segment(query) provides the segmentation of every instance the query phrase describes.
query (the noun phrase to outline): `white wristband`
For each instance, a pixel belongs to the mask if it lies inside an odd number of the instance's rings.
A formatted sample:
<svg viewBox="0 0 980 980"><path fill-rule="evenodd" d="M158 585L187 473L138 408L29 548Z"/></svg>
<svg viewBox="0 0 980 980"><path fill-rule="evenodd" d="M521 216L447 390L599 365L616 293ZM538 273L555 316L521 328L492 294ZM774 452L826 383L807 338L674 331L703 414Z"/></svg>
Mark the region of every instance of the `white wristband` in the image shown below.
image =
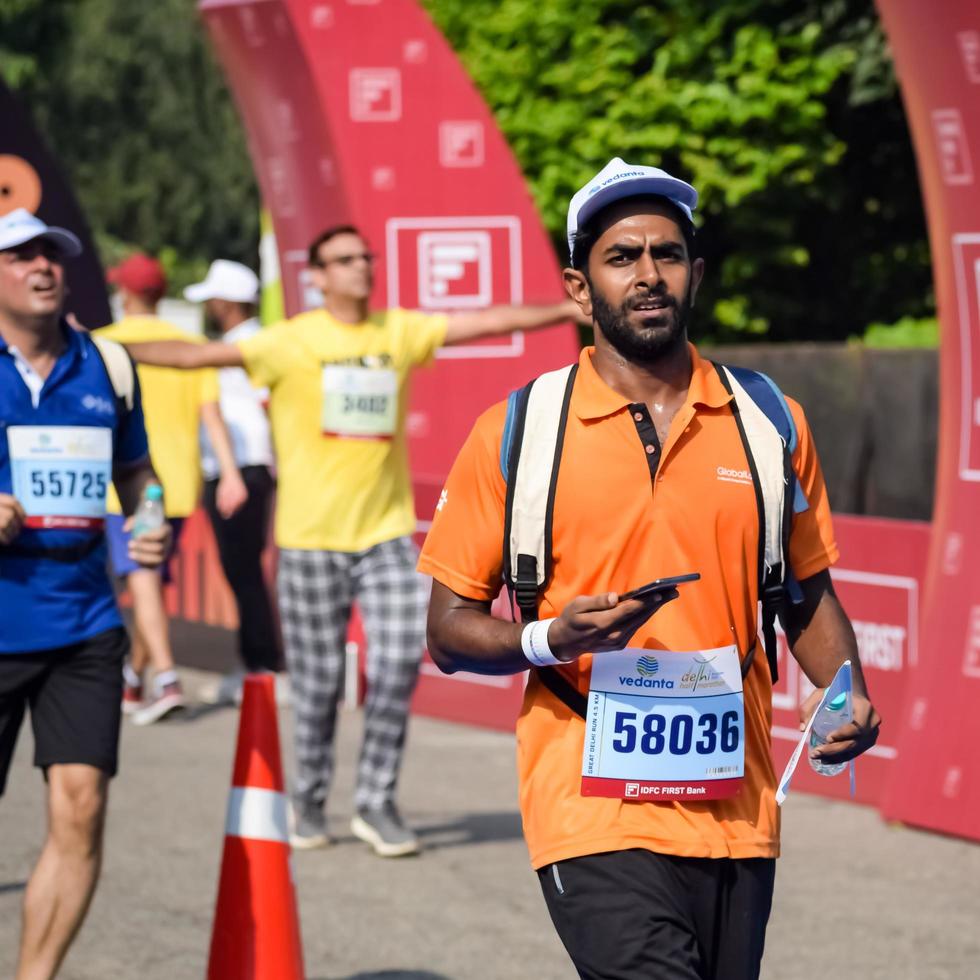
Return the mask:
<svg viewBox="0 0 980 980"><path fill-rule="evenodd" d="M523 629L521 638L522 650L527 660L533 665L539 667L558 665L564 663L553 655L549 645L547 636L549 628L554 618L529 622Z"/></svg>

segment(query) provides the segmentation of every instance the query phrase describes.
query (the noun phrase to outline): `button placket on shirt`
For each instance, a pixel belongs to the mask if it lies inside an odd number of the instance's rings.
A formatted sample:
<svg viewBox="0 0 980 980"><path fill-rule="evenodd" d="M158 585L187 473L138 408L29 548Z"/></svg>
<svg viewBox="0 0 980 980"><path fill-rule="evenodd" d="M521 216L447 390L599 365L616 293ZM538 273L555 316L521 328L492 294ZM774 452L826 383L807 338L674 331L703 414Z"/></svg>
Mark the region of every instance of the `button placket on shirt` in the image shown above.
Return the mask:
<svg viewBox="0 0 980 980"><path fill-rule="evenodd" d="M645 405L638 403L630 403L629 410L634 424L644 450L652 482L655 480L661 457L661 446L656 429Z"/></svg>

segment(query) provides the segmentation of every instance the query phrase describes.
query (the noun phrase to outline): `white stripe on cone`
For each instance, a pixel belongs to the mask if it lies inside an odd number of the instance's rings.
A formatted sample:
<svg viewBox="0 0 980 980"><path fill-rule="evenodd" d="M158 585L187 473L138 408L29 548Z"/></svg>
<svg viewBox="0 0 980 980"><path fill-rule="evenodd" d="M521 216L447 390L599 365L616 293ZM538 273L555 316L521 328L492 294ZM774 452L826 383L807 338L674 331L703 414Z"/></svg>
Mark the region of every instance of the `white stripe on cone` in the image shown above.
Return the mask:
<svg viewBox="0 0 980 980"><path fill-rule="evenodd" d="M229 836L288 843L287 812L287 801L284 793L272 790L248 787L232 787L228 803L225 833Z"/></svg>

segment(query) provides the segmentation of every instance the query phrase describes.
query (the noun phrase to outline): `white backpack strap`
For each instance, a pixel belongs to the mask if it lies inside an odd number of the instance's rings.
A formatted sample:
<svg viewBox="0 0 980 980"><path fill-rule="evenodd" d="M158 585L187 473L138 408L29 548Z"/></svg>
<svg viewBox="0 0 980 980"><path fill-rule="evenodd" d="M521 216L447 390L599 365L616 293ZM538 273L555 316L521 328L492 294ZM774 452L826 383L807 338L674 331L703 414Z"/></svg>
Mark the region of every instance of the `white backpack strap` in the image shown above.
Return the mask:
<svg viewBox="0 0 980 980"><path fill-rule="evenodd" d="M732 372L723 366L738 408L738 416L750 454L749 462L757 492L761 491L764 515L764 544L762 555L765 571L779 568L780 582L785 575L783 525L786 493L784 440L768 417L741 384Z"/></svg>
<svg viewBox="0 0 980 980"><path fill-rule="evenodd" d="M510 437L512 442L507 463L508 482L505 527L505 577L525 621L537 618L537 593L550 576L552 555L552 515L566 421L577 364L539 376L517 394Z"/></svg>
<svg viewBox="0 0 980 980"><path fill-rule="evenodd" d="M715 364L725 388L734 396L732 408L751 474L756 497L760 526L758 568L763 641L773 684L778 680L775 621L786 600L786 586L793 580L789 572L788 543L792 517L791 500L787 498L792 478L792 465L789 443L778 426L786 421L770 407L771 415L754 395L748 391L735 372L723 365ZM769 380L756 372L745 372L743 376L750 383L766 382L765 391L776 390ZM743 661L743 677L754 660L755 645Z"/></svg>
<svg viewBox="0 0 980 980"><path fill-rule="evenodd" d="M96 334L89 334L101 357L117 399L123 404L128 412L133 411L135 394L135 369L129 354L121 344L101 337Z"/></svg>

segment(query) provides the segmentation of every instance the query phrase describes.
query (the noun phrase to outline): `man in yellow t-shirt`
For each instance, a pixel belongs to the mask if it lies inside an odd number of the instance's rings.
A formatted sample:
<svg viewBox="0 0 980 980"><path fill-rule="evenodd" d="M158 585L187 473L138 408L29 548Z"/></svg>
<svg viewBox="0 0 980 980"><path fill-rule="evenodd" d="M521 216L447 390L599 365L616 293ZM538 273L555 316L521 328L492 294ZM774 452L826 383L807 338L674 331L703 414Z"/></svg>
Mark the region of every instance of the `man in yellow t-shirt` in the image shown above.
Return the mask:
<svg viewBox="0 0 980 980"><path fill-rule="evenodd" d="M140 344L130 351L139 362L176 367L244 367L254 383L270 389L270 413L278 462L279 482L275 528L279 554L278 593L295 717L296 783L294 794L294 848L321 847L329 842L324 807L333 767L332 743L351 604L358 602L367 635L368 657L364 739L358 771L352 831L382 856L410 855L420 849L415 835L403 824L393 803L410 705L424 644L429 582L415 572L415 514L408 467L405 422L411 370L430 361L439 347L515 330L531 330L578 316L573 303L534 307L495 307L481 311L435 316L398 309L369 314L374 258L359 231L345 225L325 231L309 246L309 275L324 297L323 307L282 322L236 344Z"/></svg>
<svg viewBox="0 0 980 980"><path fill-rule="evenodd" d="M197 507L201 489L199 426L203 423L215 445L223 476L218 487L218 505L230 514L243 504L248 495L237 468L227 432L220 413L217 372L210 370L187 373L164 368L140 366L138 370L151 458L164 490L165 510L176 540L183 520ZM107 535L114 572L124 579L133 599L134 631L131 660L124 667L123 709L137 725L151 724L184 705L184 696L174 665L162 588L168 569L147 569L133 563L127 552L129 537L115 492L111 489L108 501ZM157 306L168 288L164 271L158 260L138 252L110 271L108 278L118 291L124 314L121 320L100 330L99 335L120 343L177 339L203 342L156 315ZM144 703L142 675L148 662L154 669L153 692Z"/></svg>

